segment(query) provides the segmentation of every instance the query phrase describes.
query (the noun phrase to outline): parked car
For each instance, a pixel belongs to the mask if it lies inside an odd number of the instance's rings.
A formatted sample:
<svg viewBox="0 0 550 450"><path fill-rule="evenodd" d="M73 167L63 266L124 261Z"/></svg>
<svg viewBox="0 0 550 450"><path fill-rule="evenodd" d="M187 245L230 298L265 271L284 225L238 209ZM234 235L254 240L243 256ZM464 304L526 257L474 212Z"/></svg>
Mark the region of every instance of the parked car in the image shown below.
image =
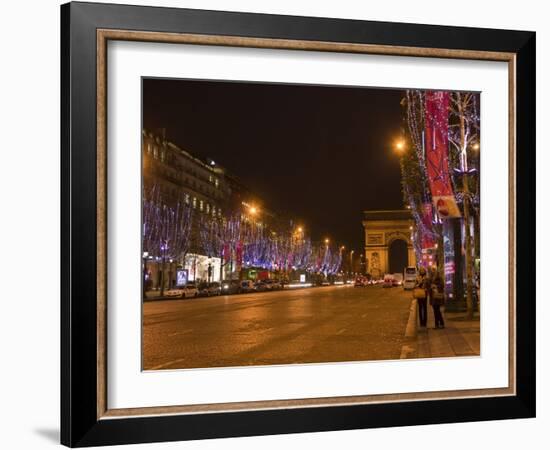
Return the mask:
<svg viewBox="0 0 550 450"><path fill-rule="evenodd" d="M207 296L209 295L208 288L208 283L206 282L202 282L197 285L198 293L199 296Z"/></svg>
<svg viewBox="0 0 550 450"><path fill-rule="evenodd" d="M273 280L267 280L268 282L271 286L271 290L278 290L282 289L282 285L280 281L275 279L271 279Z"/></svg>
<svg viewBox="0 0 550 450"><path fill-rule="evenodd" d="M394 277L393 281L393 285L396 286L401 286L403 283L403 275L400 273L394 273L393 276Z"/></svg>
<svg viewBox="0 0 550 450"><path fill-rule="evenodd" d="M272 286L270 282L270 280L264 279L266 280L261 280L256 282L254 285L255 290L260 292L273 290L272 289Z"/></svg>
<svg viewBox="0 0 550 450"><path fill-rule="evenodd" d="M197 287L194 283L189 283L184 286L179 287L175 287L165 291L165 296L169 297L190 298L199 296L199 291Z"/></svg>
<svg viewBox="0 0 550 450"><path fill-rule="evenodd" d="M355 279L354 287L364 287L368 284L367 283L366 279L362 278L363 277L359 277Z"/></svg>
<svg viewBox="0 0 550 450"><path fill-rule="evenodd" d="M240 283L240 291L244 293L256 291L254 282L251 280L242 280Z"/></svg>
<svg viewBox="0 0 550 450"><path fill-rule="evenodd" d="M221 287L220 283L216 282L212 282L208 284L207 291L207 295L209 296L213 296L220 295L221 293Z"/></svg>
<svg viewBox="0 0 550 450"><path fill-rule="evenodd" d="M386 288L390 288L394 286L394 278L393 274L388 274L384 275L383 287Z"/></svg>
<svg viewBox="0 0 550 450"><path fill-rule="evenodd" d="M239 293L241 292L240 283L238 280L223 280L221 284L221 293L224 294L234 294Z"/></svg>

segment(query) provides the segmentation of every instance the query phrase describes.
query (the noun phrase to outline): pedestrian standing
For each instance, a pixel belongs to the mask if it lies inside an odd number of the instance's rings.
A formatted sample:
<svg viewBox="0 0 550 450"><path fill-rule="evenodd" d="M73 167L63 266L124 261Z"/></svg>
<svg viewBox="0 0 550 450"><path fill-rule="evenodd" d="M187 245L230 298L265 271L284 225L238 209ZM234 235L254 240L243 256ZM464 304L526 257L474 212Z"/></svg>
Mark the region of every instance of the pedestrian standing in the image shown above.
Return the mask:
<svg viewBox="0 0 550 450"><path fill-rule="evenodd" d="M427 323L427 299L429 283L429 280L426 273L426 269L424 267L420 267L419 272L416 279L415 286L413 290L413 296L417 299L419 320L420 322L420 327L426 327Z"/></svg>
<svg viewBox="0 0 550 450"><path fill-rule="evenodd" d="M444 302L444 285L443 278L438 271L436 266L432 266L431 271L430 281L429 292L430 303L433 309L434 316L435 322L435 328L445 328L444 320L440 309Z"/></svg>

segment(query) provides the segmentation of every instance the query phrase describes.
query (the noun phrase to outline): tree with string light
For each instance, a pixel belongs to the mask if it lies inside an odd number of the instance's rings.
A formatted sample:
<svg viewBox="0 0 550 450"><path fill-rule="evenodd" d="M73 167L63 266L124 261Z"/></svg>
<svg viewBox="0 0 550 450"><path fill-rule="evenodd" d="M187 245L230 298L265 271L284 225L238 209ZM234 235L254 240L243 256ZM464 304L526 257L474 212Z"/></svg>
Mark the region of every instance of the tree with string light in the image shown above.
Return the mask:
<svg viewBox="0 0 550 450"><path fill-rule="evenodd" d="M478 241L475 236L479 222L479 177L477 172L479 143L479 107L478 94L457 92L450 92L448 111L448 139L450 144L448 161L451 180L457 201L462 204L465 264L466 272L466 304L469 318L473 315L472 291L473 287L473 259L472 240ZM405 202L409 205L415 222L414 239L415 251L418 257L421 250L421 242L425 237L434 239L437 243L440 265L443 260L443 234L438 215L434 214L432 225L423 220L423 205L432 203L428 182L424 135L426 112L426 92L419 90L408 90L402 102L404 107L408 134L413 151L409 152L401 152L402 185ZM472 217L474 225L474 238L470 230ZM454 232L455 238L460 238L460 233ZM460 266L456 266L458 273L460 273ZM455 291L460 287L454 285Z"/></svg>
<svg viewBox="0 0 550 450"><path fill-rule="evenodd" d="M164 274L166 261L170 259L184 259L189 249L191 241L191 231L193 219L192 210L180 197L170 200L163 198L160 186L154 184L151 188L144 187L142 211L142 241L143 251L160 262L159 274L160 278L160 295L163 296L165 283Z"/></svg>

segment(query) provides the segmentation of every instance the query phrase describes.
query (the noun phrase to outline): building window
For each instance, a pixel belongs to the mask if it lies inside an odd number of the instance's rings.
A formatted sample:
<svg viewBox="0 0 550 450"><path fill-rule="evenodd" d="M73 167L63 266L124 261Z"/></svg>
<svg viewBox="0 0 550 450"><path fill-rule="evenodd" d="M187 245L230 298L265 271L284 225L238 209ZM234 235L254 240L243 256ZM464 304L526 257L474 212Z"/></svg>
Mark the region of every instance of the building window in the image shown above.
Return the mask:
<svg viewBox="0 0 550 450"><path fill-rule="evenodd" d="M193 197L193 208L196 209L197 205L197 198L195 197Z"/></svg>
<svg viewBox="0 0 550 450"><path fill-rule="evenodd" d="M158 151L156 146L154 146L153 149L153 156L156 160L158 157Z"/></svg>
<svg viewBox="0 0 550 450"><path fill-rule="evenodd" d="M219 181L216 177L215 182L215 187L218 188L219 186Z"/></svg>
<svg viewBox="0 0 550 450"><path fill-rule="evenodd" d="M206 213L209 214L210 212L210 204L208 203L206 203Z"/></svg>
<svg viewBox="0 0 550 450"><path fill-rule="evenodd" d="M204 204L203 200L200 200L200 211L203 211Z"/></svg>
<svg viewBox="0 0 550 450"><path fill-rule="evenodd" d="M152 146L151 143L148 143L147 146L147 153L150 154L151 154L152 150Z"/></svg>
<svg viewBox="0 0 550 450"><path fill-rule="evenodd" d="M184 194L185 200L185 202L188 206L190 202L190 195L187 193Z"/></svg>

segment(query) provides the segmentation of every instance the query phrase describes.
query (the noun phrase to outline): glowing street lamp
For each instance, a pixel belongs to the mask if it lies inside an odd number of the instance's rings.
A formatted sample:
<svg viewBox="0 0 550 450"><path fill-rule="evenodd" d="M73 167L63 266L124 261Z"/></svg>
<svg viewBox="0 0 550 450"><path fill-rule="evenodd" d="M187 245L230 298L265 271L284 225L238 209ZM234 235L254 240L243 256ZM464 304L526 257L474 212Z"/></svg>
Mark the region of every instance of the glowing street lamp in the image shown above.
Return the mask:
<svg viewBox="0 0 550 450"><path fill-rule="evenodd" d="M401 155L403 154L406 148L405 141L401 139L397 141L396 141L394 146L395 152Z"/></svg>

